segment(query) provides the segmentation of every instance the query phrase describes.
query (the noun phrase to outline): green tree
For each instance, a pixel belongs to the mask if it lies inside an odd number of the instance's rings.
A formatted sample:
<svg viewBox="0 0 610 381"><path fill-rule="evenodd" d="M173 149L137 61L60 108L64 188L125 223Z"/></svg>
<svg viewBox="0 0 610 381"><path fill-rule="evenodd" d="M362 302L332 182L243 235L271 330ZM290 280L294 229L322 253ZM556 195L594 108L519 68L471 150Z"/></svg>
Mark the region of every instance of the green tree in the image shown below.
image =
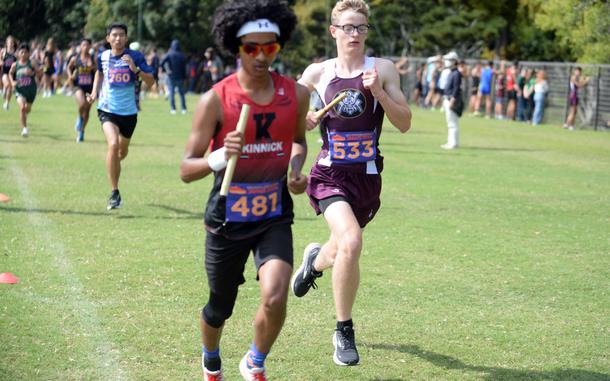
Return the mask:
<svg viewBox="0 0 610 381"><path fill-rule="evenodd" d="M123 22L129 27L129 36L132 41L136 39L138 20L138 1L143 1L143 27L142 42L151 42L163 48L168 48L172 39L179 39L184 51L201 51L214 43L211 31L211 19L213 15L213 10L220 4L222 0L166 0L90 0L89 16L87 20L86 31L97 39L104 38L106 31L106 26L113 22Z"/></svg>
<svg viewBox="0 0 610 381"><path fill-rule="evenodd" d="M526 3L521 0L519 7L515 23L511 29L510 41L506 48L506 58L535 61L572 61L576 59L571 50L567 48L558 42L554 31L546 31L541 29L533 20L533 13L535 9L531 7Z"/></svg>
<svg viewBox="0 0 610 381"><path fill-rule="evenodd" d="M66 46L70 41L80 38L86 18L87 7L85 1L81 0L1 0L0 5L0 36L11 34L21 41L29 41L33 39L45 39L53 36L59 46Z"/></svg>
<svg viewBox="0 0 610 381"><path fill-rule="evenodd" d="M542 30L554 32L562 46L570 50L580 63L610 63L610 13L610 5L608 1L596 0L522 0L534 11L534 21Z"/></svg>

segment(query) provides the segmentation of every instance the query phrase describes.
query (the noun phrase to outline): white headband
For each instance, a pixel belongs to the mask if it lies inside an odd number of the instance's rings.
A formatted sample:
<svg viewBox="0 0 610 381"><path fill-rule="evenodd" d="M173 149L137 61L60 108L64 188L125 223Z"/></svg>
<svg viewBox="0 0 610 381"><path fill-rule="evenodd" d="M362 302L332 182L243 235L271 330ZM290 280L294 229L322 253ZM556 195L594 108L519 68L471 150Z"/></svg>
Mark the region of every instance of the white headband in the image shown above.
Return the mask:
<svg viewBox="0 0 610 381"><path fill-rule="evenodd" d="M276 34L280 37L280 30L278 24L274 23L267 19L257 19L259 20L250 21L246 22L238 31L236 37L241 37L247 34L254 33L260 33L271 32Z"/></svg>

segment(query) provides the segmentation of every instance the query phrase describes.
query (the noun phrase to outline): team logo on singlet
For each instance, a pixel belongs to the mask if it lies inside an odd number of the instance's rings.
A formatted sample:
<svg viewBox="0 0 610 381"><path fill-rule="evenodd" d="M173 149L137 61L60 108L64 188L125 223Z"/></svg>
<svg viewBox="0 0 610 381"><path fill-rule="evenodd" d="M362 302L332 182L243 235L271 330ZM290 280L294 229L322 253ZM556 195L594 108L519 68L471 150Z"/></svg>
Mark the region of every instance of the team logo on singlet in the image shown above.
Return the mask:
<svg viewBox="0 0 610 381"><path fill-rule="evenodd" d="M256 140L259 141L267 139L271 141L271 137L268 131L272 123L276 117L276 113L261 113L259 114L254 114L253 117L256 123Z"/></svg>
<svg viewBox="0 0 610 381"><path fill-rule="evenodd" d="M340 92L347 92L348 95L334 107L335 113L340 117L344 119L350 119L355 118L363 114L366 108L366 99L364 95L361 91L357 89L352 88L343 90ZM335 96L335 97L339 95L339 91Z"/></svg>
<svg viewBox="0 0 610 381"><path fill-rule="evenodd" d="M282 141L274 141L269 132L269 129L276 118L276 114L272 112L273 113L264 113L254 114L253 117L256 123L256 143L243 145L241 158L247 158L255 155L258 158L284 156L283 149L284 149Z"/></svg>

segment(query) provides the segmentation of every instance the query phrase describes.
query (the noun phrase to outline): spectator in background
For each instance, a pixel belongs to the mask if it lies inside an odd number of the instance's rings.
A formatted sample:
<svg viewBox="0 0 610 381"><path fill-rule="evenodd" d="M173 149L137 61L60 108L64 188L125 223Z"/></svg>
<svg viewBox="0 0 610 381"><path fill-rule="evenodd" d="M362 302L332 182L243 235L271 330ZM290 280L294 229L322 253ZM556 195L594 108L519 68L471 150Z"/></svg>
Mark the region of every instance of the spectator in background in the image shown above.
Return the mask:
<svg viewBox="0 0 610 381"><path fill-rule="evenodd" d="M491 107L492 103L491 96L492 83L494 74L493 65L492 61L487 61L484 66L482 70L481 76L481 80L479 86L479 93L477 99L477 103L475 107L475 115L480 115L479 112L483 100L485 100L485 114L487 119L491 118Z"/></svg>
<svg viewBox="0 0 610 381"><path fill-rule="evenodd" d="M422 99L424 95L423 90L423 83L425 72L426 63L422 63L416 70L416 82L413 89L411 101L417 106L420 107L422 106Z"/></svg>
<svg viewBox="0 0 610 381"><path fill-rule="evenodd" d="M442 112L442 106L443 94L444 90L440 87L441 75L443 69L443 63L441 59L436 62L436 70L434 74L433 80L435 84L434 90L434 94L432 98L431 107L435 109L439 107Z"/></svg>
<svg viewBox="0 0 610 381"><path fill-rule="evenodd" d="M477 62L472 69L470 73L470 92L469 109L470 113L475 113L479 110L475 109L477 102L477 95L479 91L479 87L482 69L481 63Z"/></svg>
<svg viewBox="0 0 610 381"><path fill-rule="evenodd" d="M187 66L188 78L188 93L198 93L199 91L200 71L199 72L200 62L196 53L191 53L188 62Z"/></svg>
<svg viewBox="0 0 610 381"><path fill-rule="evenodd" d="M495 118L499 120L504 120L504 105L506 101L505 80L506 77L505 72L505 63L503 60L500 65L499 71L497 72L495 84L495 111L494 109Z"/></svg>
<svg viewBox="0 0 610 381"><path fill-rule="evenodd" d="M186 58L180 49L180 44L178 40L173 40L171 43L170 48L161 63L161 67L167 74L169 78L168 86L170 105L170 113L175 115L176 111L174 92L177 87L178 90L182 108L182 114L186 114L186 107L184 86L184 82L186 78Z"/></svg>
<svg viewBox="0 0 610 381"><path fill-rule="evenodd" d="M568 100L570 108L568 115L564 124L564 128L571 130L575 129L574 128L574 122L577 112L577 108L579 101L578 93L578 89L586 86L591 78L581 78L582 68L576 67L573 71L570 79L569 88Z"/></svg>
<svg viewBox="0 0 610 381"><path fill-rule="evenodd" d="M53 38L49 38L47 41L46 47L43 54L43 79L42 83L43 89L43 97L50 97L54 93L53 84L53 76L55 73L55 56L57 49Z"/></svg>
<svg viewBox="0 0 610 381"><path fill-rule="evenodd" d="M156 99L158 95L159 91L159 79L160 59L157 52L157 48L153 46L150 51L146 58L147 63L152 70L153 80L153 85L151 86L150 91Z"/></svg>
<svg viewBox="0 0 610 381"><path fill-rule="evenodd" d="M443 57L444 67L450 71L445 84L443 96L443 106L445 113L448 130L448 136L446 144L441 145L441 148L449 150L458 148L459 142L459 118L462 114L463 110L463 103L461 85L461 80L462 76L458 68L458 63L459 57L455 52L451 52Z"/></svg>
<svg viewBox="0 0 610 381"><path fill-rule="evenodd" d="M515 113L517 104L517 84L518 66L518 62L516 61L511 65L509 66L506 72L506 92L507 100L506 115L506 119L513 120L515 119Z"/></svg>
<svg viewBox="0 0 610 381"><path fill-rule="evenodd" d="M427 58L427 63L424 87L425 98L424 103L425 108L431 107L435 92L436 85L437 69L437 63L440 59L439 55Z"/></svg>
<svg viewBox="0 0 610 381"><path fill-rule="evenodd" d="M528 75L528 71L526 68L522 68L520 72L519 76L517 80L516 92L517 98L517 115L516 119L521 122L525 121L525 117L526 101L524 97L524 90L526 82L529 80Z"/></svg>
<svg viewBox="0 0 610 381"><path fill-rule="evenodd" d="M546 80L546 75L545 71L541 70L537 72L534 87L534 94L533 98L535 106L534 111L532 122L533 125L537 125L541 123L544 113L544 107L546 94L549 88L548 84Z"/></svg>
<svg viewBox="0 0 610 381"><path fill-rule="evenodd" d="M452 64L448 66L447 67L447 62L444 57L443 60L443 66L440 72L439 78L437 84L437 89L441 96L444 96L444 91L447 81L448 78L452 70ZM441 111L445 110L444 109L444 103L445 102L441 103Z"/></svg>
<svg viewBox="0 0 610 381"><path fill-rule="evenodd" d="M461 78L461 95L465 94L467 90L467 84L469 76L469 68L465 60L461 59L458 64L458 71L460 72ZM465 105L463 102L462 106L465 107Z"/></svg>
<svg viewBox="0 0 610 381"><path fill-rule="evenodd" d="M459 70L463 80L469 77L468 67L465 60L461 59L463 60L460 60L458 66L458 70ZM462 88L464 91L464 83L462 83Z"/></svg>
<svg viewBox="0 0 610 381"><path fill-rule="evenodd" d="M533 69L527 69L526 76L526 81L524 87L524 91L523 95L525 103L524 116L526 122L531 122L533 108L534 104L533 101L533 97L535 81L535 73Z"/></svg>
<svg viewBox="0 0 610 381"><path fill-rule="evenodd" d="M224 72L223 64L219 57L215 53L214 48L208 47L205 51L204 55L203 68L204 79L205 83L205 87L204 91L206 91L221 79Z"/></svg>

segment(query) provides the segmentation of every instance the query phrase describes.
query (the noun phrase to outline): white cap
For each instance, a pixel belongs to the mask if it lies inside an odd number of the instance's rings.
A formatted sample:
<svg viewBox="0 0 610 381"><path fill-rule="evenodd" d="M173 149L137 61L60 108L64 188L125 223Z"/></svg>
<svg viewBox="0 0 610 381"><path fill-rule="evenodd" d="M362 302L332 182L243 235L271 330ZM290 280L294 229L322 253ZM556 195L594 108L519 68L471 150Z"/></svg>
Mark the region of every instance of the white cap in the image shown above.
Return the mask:
<svg viewBox="0 0 610 381"><path fill-rule="evenodd" d="M430 64L430 63L439 61L440 59L440 57L438 56L431 56L430 58L429 56L426 63Z"/></svg>
<svg viewBox="0 0 610 381"><path fill-rule="evenodd" d="M445 60L449 60L458 61L459 59L459 57L456 52L452 51L447 54L443 56L444 61Z"/></svg>
<svg viewBox="0 0 610 381"><path fill-rule="evenodd" d="M246 22L238 31L236 37L241 37L247 34L254 33L262 33L269 32L274 33L280 36L280 31L279 26L275 23L267 19L257 19L259 20L250 21Z"/></svg>

